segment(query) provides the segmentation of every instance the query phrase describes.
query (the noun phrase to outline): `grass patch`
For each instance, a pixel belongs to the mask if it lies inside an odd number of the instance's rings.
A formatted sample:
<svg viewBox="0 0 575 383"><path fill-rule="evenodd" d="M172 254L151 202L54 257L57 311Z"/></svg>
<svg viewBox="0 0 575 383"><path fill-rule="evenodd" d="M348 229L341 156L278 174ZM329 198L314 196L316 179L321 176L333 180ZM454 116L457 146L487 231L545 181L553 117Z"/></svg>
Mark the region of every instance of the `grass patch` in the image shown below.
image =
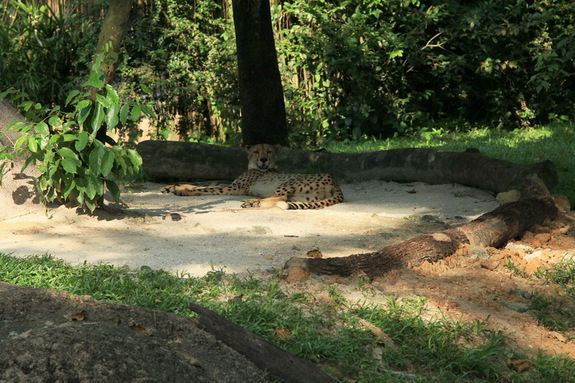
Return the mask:
<svg viewBox="0 0 575 383"><path fill-rule="evenodd" d="M413 147L414 148L434 148L449 151L463 151L467 148L473 147L478 149L486 156L509 161L520 164L529 164L545 160L551 160L557 168L560 180L553 193L566 195L575 206L575 168L573 164L573 155L575 151L575 122L562 122L539 128L519 129L512 131L506 131L483 128L469 129L464 131L441 129L428 129L422 128L416 135L405 137L400 137L383 140L368 140L357 142L333 142L327 145L326 149L333 152L363 152Z"/></svg>
<svg viewBox="0 0 575 383"><path fill-rule="evenodd" d="M145 267L137 271L105 265L87 265L73 266L46 256L18 258L0 254L0 280L21 285L67 291L79 295L92 295L95 299L147 307L188 316L195 316L187 307L187 302L194 301L216 311L223 316L295 354L319 364L335 377L362 382L484 382L501 381L524 382L543 381L568 382L575 374L575 366L570 359L542 354L529 360L532 368L520 375L507 366L511 358L524 357L508 346L504 334L492 331L482 322L467 323L443 318L424 320L425 299L411 299L397 300L390 298L380 304L349 304L334 286L327 287L328 299L317 299L308 292L282 290L277 281L264 282L251 278L242 279L216 270L201 278L191 278ZM384 342L363 324L368 322L387 335L392 340L392 346Z"/></svg>
<svg viewBox="0 0 575 383"><path fill-rule="evenodd" d="M544 283L556 285L559 289L560 295L549 296L541 294L535 294L532 299L530 307L539 323L551 330L561 332L570 340L575 339L575 259L570 259L558 263L547 269L541 270L536 273L536 276L543 279Z"/></svg>

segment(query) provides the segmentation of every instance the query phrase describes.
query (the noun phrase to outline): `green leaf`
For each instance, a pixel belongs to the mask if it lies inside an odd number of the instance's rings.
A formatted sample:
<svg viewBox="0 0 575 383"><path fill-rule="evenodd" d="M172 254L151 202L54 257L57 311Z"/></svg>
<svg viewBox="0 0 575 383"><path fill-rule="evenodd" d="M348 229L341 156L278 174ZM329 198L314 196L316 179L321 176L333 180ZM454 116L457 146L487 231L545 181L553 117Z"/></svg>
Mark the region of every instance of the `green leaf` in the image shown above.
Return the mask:
<svg viewBox="0 0 575 383"><path fill-rule="evenodd" d="M123 173L124 174L128 174L128 168L127 164L123 155L123 150L119 147L111 147L112 151L114 155L116 161L120 166Z"/></svg>
<svg viewBox="0 0 575 383"><path fill-rule="evenodd" d="M76 151L81 152L86 146L88 142L89 136L89 134L87 132L83 131L79 133L77 138L78 138L77 142L75 143L75 147Z"/></svg>
<svg viewBox="0 0 575 383"><path fill-rule="evenodd" d="M85 207L91 212L93 212L97 207L97 205L95 201L90 200L86 199L84 202Z"/></svg>
<svg viewBox="0 0 575 383"><path fill-rule="evenodd" d="M84 192L78 189L78 193L75 196L75 198L77 202L79 205L83 205L84 203Z"/></svg>
<svg viewBox="0 0 575 383"><path fill-rule="evenodd" d="M41 123L36 124L34 128L37 133L43 136L47 136L51 133L47 124L43 122L39 122ZM54 117L59 120L56 116L52 116L49 121L50 124L54 126L55 125L50 122ZM62 125L61 124L61 121L60 123L58 126Z"/></svg>
<svg viewBox="0 0 575 383"><path fill-rule="evenodd" d="M108 108L112 105L112 104L108 98L103 95L99 94L96 94L96 99L103 107Z"/></svg>
<svg viewBox="0 0 575 383"><path fill-rule="evenodd" d="M32 153L36 153L38 150L38 142L33 137L30 137L29 141L28 139L28 150Z"/></svg>
<svg viewBox="0 0 575 383"><path fill-rule="evenodd" d="M68 178L64 180L64 186L61 191L64 198L65 199L69 198L68 197L76 187L76 183L74 179L72 178Z"/></svg>
<svg viewBox="0 0 575 383"><path fill-rule="evenodd" d="M127 103L123 105L120 110L120 120L122 125L125 125L126 123L129 110L129 103L128 105Z"/></svg>
<svg viewBox="0 0 575 383"><path fill-rule="evenodd" d="M61 160L57 159L59 160L57 160L51 164L51 166L47 173L48 180L49 179L53 179L55 174L58 170L60 166Z"/></svg>
<svg viewBox="0 0 575 383"><path fill-rule="evenodd" d="M101 104L98 104L91 123L92 132L92 136L94 139L96 135L101 126L104 119L104 115L103 108Z"/></svg>
<svg viewBox="0 0 575 383"><path fill-rule="evenodd" d="M104 155L106 151L104 147L100 146L95 146L92 150L89 157L89 168L92 174L97 175L102 174L102 160Z"/></svg>
<svg viewBox="0 0 575 383"><path fill-rule="evenodd" d="M60 136L62 138L63 142L67 142L76 141L78 138L79 137L75 134L64 134Z"/></svg>
<svg viewBox="0 0 575 383"><path fill-rule="evenodd" d="M85 192L87 197L91 200L92 200L97 196L95 195L100 195L102 194L98 193L101 188L102 190L102 181L95 177L90 175L86 177L87 185L86 183L86 188Z"/></svg>
<svg viewBox="0 0 575 383"><path fill-rule="evenodd" d="M398 57L402 57L404 52L403 49L399 49L395 50L388 54L391 59Z"/></svg>
<svg viewBox="0 0 575 383"><path fill-rule="evenodd" d="M142 158L136 150L132 149L128 149L126 150L129 158L134 166L135 167L139 169L141 166L143 162Z"/></svg>
<svg viewBox="0 0 575 383"><path fill-rule="evenodd" d="M14 145L14 152L19 153L20 148L25 144L28 137L24 135L17 139Z"/></svg>
<svg viewBox="0 0 575 383"><path fill-rule="evenodd" d="M111 180L106 180L106 186L107 188L110 192L115 202L120 202L120 190L116 182L115 182Z"/></svg>
<svg viewBox="0 0 575 383"><path fill-rule="evenodd" d="M85 99L81 101L76 105L76 110L79 110L83 109L87 107L91 104L91 100Z"/></svg>
<svg viewBox="0 0 575 383"><path fill-rule="evenodd" d="M71 100L77 96L80 92L80 91L76 89L77 90L72 90L68 95L65 102L65 105L69 105Z"/></svg>
<svg viewBox="0 0 575 383"><path fill-rule="evenodd" d="M116 104L112 104L108 111L106 115L106 122L108 126L108 129L114 129L118 123L118 117L119 105L115 103Z"/></svg>
<svg viewBox="0 0 575 383"><path fill-rule="evenodd" d="M111 104L118 104L119 102L119 97L117 91L110 85L106 85L107 96L106 96Z"/></svg>
<svg viewBox="0 0 575 383"><path fill-rule="evenodd" d="M151 95L153 92L149 87L144 84L140 84L140 86L143 92L149 95Z"/></svg>
<svg viewBox="0 0 575 383"><path fill-rule="evenodd" d="M142 109L146 116L153 118L156 118L155 112L153 110L149 105L142 105Z"/></svg>
<svg viewBox="0 0 575 383"><path fill-rule="evenodd" d="M141 105L136 105L132 108L131 112L130 117L132 121L136 122L139 120L141 112Z"/></svg>
<svg viewBox="0 0 575 383"><path fill-rule="evenodd" d="M112 169L114 162L114 155L111 151L107 150L103 156L101 166L101 172L102 176L107 177L108 177Z"/></svg>
<svg viewBox="0 0 575 383"><path fill-rule="evenodd" d="M100 53L95 57L94 62L91 68L92 70L92 72L98 72L101 65L106 55L106 53L105 51Z"/></svg>
<svg viewBox="0 0 575 383"><path fill-rule="evenodd" d="M84 86L91 86L95 88L99 89L103 88L105 84L105 80L104 73L101 71L92 71L90 74L89 80L83 84L81 85Z"/></svg>
<svg viewBox="0 0 575 383"><path fill-rule="evenodd" d="M64 158L61 163L62 163L62 166L66 172L72 174L76 174L77 172L77 162L75 161L71 158Z"/></svg>
<svg viewBox="0 0 575 383"><path fill-rule="evenodd" d="M79 162L80 162L76 152L75 152L71 149L67 147L62 147L57 150L60 155L64 158L70 159L75 161L75 162L79 164Z"/></svg>

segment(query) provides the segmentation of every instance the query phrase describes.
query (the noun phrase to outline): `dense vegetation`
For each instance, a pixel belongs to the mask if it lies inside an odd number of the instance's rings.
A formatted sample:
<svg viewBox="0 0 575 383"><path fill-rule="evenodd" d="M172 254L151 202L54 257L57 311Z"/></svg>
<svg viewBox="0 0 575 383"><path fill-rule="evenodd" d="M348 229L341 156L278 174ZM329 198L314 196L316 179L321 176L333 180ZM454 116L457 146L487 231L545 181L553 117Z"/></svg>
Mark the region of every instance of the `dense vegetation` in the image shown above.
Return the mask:
<svg viewBox="0 0 575 383"><path fill-rule="evenodd" d="M288 117L294 143L302 145L316 144L320 141L390 136L418 130L422 127L482 125L507 129L532 126L552 120L573 118L575 98L575 16L569 3L560 0L500 1L369 0L309 1L272 1L272 15L284 86ZM238 142L240 128L234 39L230 0L215 0L203 2L145 0L134 10L132 27L126 39L116 80L128 98L133 91L127 84L144 83L153 89L156 106L158 137L167 137L171 128L188 139ZM91 16L92 12L76 13L74 9L57 12L30 2L4 0L0 12L0 89L13 86L28 93L36 102L63 104L69 87L84 80L96 41L99 19Z"/></svg>

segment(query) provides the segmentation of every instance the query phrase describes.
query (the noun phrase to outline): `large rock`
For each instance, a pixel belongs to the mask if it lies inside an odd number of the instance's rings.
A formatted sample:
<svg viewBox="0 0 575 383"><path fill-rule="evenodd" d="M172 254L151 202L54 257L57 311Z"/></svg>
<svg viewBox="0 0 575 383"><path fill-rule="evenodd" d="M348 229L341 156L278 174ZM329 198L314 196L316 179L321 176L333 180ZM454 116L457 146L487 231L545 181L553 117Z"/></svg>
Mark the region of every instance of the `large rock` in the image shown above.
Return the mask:
<svg viewBox="0 0 575 383"><path fill-rule="evenodd" d="M262 383L270 381L265 374L239 353L215 339L212 335L197 328L195 320L181 316L145 308L96 301L89 296L76 296L63 292L25 287L0 282L0 382L235 382L240 383L247 382Z"/></svg>

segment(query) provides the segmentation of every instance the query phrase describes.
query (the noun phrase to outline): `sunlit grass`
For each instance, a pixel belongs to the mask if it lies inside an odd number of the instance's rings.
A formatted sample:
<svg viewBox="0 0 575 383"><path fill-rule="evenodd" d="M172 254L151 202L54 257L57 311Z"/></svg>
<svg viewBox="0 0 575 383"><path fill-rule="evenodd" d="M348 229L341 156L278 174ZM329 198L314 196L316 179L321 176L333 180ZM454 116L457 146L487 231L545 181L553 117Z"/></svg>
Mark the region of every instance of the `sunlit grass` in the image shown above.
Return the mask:
<svg viewBox="0 0 575 383"><path fill-rule="evenodd" d="M488 329L485 323L479 321L465 322L444 318L424 319L426 300L422 298L397 300L391 297L377 305L348 302L335 286L326 286L330 300L317 300L311 293L284 291L277 281L263 282L253 278L242 279L215 269L202 278L191 278L145 267L137 271L105 265L87 265L73 266L46 256L15 258L0 253L0 280L21 285L61 290L80 295L91 295L96 299L146 307L191 316L195 315L187 307L188 302L193 301L203 305L291 352L316 363L341 381L372 382L488 382L498 381L521 382L545 381L568 382L575 374L575 365L571 359L543 354L531 358L510 347L504 334ZM509 368L508 361L512 358L528 358L532 366L530 370L520 374ZM387 335L392 345L382 343L381 338L363 325L361 320L366 321Z"/></svg>

